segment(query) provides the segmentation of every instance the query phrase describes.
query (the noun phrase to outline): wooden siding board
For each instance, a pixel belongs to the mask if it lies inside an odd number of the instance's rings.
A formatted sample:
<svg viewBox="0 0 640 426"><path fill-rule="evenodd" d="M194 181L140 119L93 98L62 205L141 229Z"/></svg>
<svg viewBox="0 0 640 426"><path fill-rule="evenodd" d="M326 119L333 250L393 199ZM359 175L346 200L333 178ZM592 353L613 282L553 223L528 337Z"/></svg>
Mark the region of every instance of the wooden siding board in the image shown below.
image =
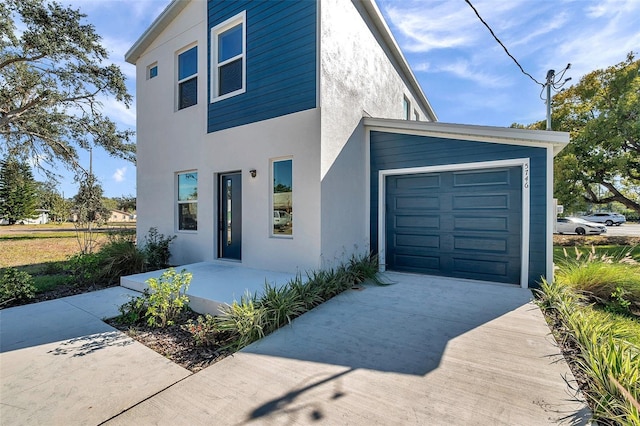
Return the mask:
<svg viewBox="0 0 640 426"><path fill-rule="evenodd" d="M212 132L243 125L309 109L316 108L317 84L316 72L317 66L317 49L316 42L317 10L315 1L239 1L210 0L208 9L209 17L209 29L246 9L247 16L246 65L246 92L221 101L208 104L208 132ZM211 74L210 49L208 49L208 67Z"/></svg>
<svg viewBox="0 0 640 426"><path fill-rule="evenodd" d="M547 218L546 169L547 153L545 148L470 141L423 136L371 131L370 138L370 189L371 193L370 204L370 235L371 247L374 252L378 252L378 174L379 170L479 162L523 158L530 158L530 243L529 286L536 286L542 276L546 276L546 235Z"/></svg>

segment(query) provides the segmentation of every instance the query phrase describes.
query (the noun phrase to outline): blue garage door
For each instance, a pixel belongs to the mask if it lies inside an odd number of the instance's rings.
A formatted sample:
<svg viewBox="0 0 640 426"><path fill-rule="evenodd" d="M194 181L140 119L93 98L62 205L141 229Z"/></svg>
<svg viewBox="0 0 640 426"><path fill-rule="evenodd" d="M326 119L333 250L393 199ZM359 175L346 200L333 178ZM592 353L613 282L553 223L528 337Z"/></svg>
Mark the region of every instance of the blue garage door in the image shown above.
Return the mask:
<svg viewBox="0 0 640 426"><path fill-rule="evenodd" d="M520 283L522 210L521 175L520 167L391 176L386 177L386 257L387 269L516 284Z"/></svg>

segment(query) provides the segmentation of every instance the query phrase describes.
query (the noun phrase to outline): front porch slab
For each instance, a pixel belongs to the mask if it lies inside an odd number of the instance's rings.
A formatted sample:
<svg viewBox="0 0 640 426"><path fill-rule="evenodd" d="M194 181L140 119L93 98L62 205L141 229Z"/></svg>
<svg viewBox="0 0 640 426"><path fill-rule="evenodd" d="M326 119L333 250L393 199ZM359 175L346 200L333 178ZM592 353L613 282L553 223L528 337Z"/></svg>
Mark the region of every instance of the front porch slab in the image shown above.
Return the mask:
<svg viewBox="0 0 640 426"><path fill-rule="evenodd" d="M198 313L205 314L217 315L221 306L232 304L234 300L239 301L242 296L247 293L263 292L265 283L279 286L283 285L296 276L295 274L258 269L247 268L239 264L228 262L201 262L174 267L178 272L184 269L192 274L192 280L187 291L190 308ZM165 270L161 270L121 277L121 286L141 292L149 286L145 282L150 278L159 278Z"/></svg>

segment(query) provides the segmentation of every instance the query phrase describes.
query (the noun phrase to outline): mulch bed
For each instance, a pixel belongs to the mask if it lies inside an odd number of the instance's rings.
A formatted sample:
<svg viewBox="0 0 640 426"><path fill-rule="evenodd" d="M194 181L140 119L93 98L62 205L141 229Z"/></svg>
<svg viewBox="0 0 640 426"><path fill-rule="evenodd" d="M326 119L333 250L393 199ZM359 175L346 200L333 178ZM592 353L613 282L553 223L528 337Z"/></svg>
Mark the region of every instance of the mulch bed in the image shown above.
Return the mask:
<svg viewBox="0 0 640 426"><path fill-rule="evenodd" d="M195 321L200 314L187 310L180 315L175 324L164 328L152 327L142 324L130 326L118 323L116 319L107 320L108 324L119 330L158 353L194 373L203 369L229 355L229 352L216 347L206 346L197 346L195 340L189 332L182 327L190 320Z"/></svg>
<svg viewBox="0 0 640 426"><path fill-rule="evenodd" d="M40 302L47 301L80 294L96 291L115 286L117 285L94 285L87 287L82 287L72 284L67 284L65 285L59 285L54 289L36 294L33 298L25 300L9 301L1 305L0 309L10 308L10 307L26 305Z"/></svg>

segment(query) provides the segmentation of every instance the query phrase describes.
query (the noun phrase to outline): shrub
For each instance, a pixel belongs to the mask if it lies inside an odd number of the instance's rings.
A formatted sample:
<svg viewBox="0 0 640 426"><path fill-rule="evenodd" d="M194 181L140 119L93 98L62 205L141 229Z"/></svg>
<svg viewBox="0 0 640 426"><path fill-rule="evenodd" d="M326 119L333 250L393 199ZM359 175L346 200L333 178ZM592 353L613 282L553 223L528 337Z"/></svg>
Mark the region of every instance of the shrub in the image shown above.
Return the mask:
<svg viewBox="0 0 640 426"><path fill-rule="evenodd" d="M81 287L86 287L96 283L101 279L101 257L99 253L79 253L70 257L65 266L65 271L74 277L75 285Z"/></svg>
<svg viewBox="0 0 640 426"><path fill-rule="evenodd" d="M169 266L170 251L169 247L171 243L177 236L166 236L163 234L159 233L156 227L150 227L147 237L145 235L145 242L143 250L144 254L146 257L146 266L147 270L156 270L165 268Z"/></svg>
<svg viewBox="0 0 640 426"><path fill-rule="evenodd" d="M4 272L0 281L0 304L4 304L13 301L21 301L33 298L35 294L35 289L31 275L25 272L12 268L7 268Z"/></svg>
<svg viewBox="0 0 640 426"><path fill-rule="evenodd" d="M144 271L145 259L144 253L138 249L132 241L124 240L115 240L108 243L102 247L99 253L101 268L100 274L103 279L107 280L108 284L115 282L122 276L136 274Z"/></svg>
<svg viewBox="0 0 640 426"><path fill-rule="evenodd" d="M171 268L164 272L159 279L151 278L146 281L150 289L147 296L147 313L146 311L147 323L151 326L156 326L162 328L168 325L172 325L174 321L187 306L189 300L186 292L192 278L192 274L183 269L180 273L176 273L175 269Z"/></svg>
<svg viewBox="0 0 640 426"><path fill-rule="evenodd" d="M146 281L149 287L143 292L142 296L132 298L130 301L120 306L119 310L121 314L115 321L124 324L136 324L145 320L149 326L163 328L169 325L173 325L175 321L188 306L189 299L186 293L193 275L183 269L180 273L176 273L175 269L171 268L162 274L159 279L151 278Z"/></svg>

